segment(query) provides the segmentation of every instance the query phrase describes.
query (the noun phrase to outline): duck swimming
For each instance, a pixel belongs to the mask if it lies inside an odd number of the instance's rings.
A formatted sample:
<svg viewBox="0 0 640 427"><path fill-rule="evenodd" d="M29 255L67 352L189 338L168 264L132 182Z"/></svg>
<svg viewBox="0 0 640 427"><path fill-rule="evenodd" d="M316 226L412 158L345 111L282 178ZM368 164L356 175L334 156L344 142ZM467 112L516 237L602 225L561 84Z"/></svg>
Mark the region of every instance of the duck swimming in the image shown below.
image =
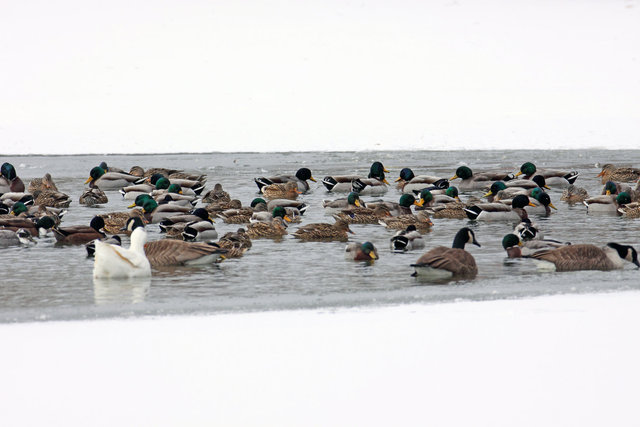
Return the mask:
<svg viewBox="0 0 640 427"><path fill-rule="evenodd" d="M383 195L388 189L388 182L385 177L385 172L388 173L381 162L377 161L371 165L369 173L366 178L361 176L354 175L340 176L327 176L321 181L329 192L348 192L355 191L362 195Z"/></svg>
<svg viewBox="0 0 640 427"><path fill-rule="evenodd" d="M373 243L367 241L363 243L358 242L354 242L348 243L345 249L345 258L350 260L359 261L373 261L379 258L377 251Z"/></svg>
<svg viewBox="0 0 640 427"><path fill-rule="evenodd" d="M311 171L307 168L301 168L293 175L282 175L266 177L253 178L260 191L263 187L274 184L284 184L288 182L295 182L298 190L302 193L309 191L309 185L307 180L316 181L312 176Z"/></svg>

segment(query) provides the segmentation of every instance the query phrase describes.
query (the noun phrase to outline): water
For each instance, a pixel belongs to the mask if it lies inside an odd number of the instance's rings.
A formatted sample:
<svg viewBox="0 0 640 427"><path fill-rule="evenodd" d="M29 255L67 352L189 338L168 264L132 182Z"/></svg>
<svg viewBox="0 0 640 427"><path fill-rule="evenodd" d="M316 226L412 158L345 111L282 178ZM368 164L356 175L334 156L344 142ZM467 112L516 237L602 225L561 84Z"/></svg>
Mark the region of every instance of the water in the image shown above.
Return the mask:
<svg viewBox="0 0 640 427"><path fill-rule="evenodd" d="M344 260L342 242L301 242L289 237L280 241L254 240L252 248L242 257L211 266L166 268L154 271L151 279L139 281L95 282L92 277L93 259L87 258L84 246L57 246L53 237L41 239L36 246L0 249L3 273L0 288L0 322L244 311L305 308L365 306L403 303L516 298L550 294L599 292L640 289L639 272L629 263L624 270L607 272L592 271L561 273L539 273L528 260L506 260L500 239L513 228L511 223L477 223L466 220L434 219L434 229L425 236L428 248L439 245L450 246L455 232L462 226L472 226L483 248L468 247L480 267L476 280L429 286L410 276L413 270L410 266L422 253L391 254L388 243L393 231L374 225L353 225L353 240L370 240L377 246L381 258L371 265ZM220 181L231 196L247 204L258 194L253 177L292 172L303 166L310 168L317 179L334 174L366 174L371 163L379 159L390 172L389 177L395 179L402 167L411 167L418 174L433 174L451 178L459 165L465 163L477 171L494 168L516 171L523 162L532 161L540 168L577 169L581 173L576 183L596 195L601 189L597 163L640 164L640 151L573 150L569 151L505 151L346 152L134 155L30 156L1 156L0 160L12 162L26 185L31 179L51 173L59 190L72 196L73 201L63 221L64 225L88 223L91 217L99 213L125 210L128 203L117 192L108 192L109 203L99 208L90 208L77 204L90 168L103 161L126 170L132 166L177 168L207 174L207 190ZM570 206L560 201L561 189L551 189L550 195L558 211L547 218L533 216L548 237L579 243L603 244L610 241L637 245L640 238L640 221L618 217L587 215L583 205ZM341 197L327 192L320 183L312 183L312 191L300 198L311 206L305 215L304 222L334 222L322 211L321 200ZM219 233L236 230L238 226L220 222L215 223ZM383 198L397 202L400 193L392 187ZM152 240L160 237L157 225L148 226Z"/></svg>

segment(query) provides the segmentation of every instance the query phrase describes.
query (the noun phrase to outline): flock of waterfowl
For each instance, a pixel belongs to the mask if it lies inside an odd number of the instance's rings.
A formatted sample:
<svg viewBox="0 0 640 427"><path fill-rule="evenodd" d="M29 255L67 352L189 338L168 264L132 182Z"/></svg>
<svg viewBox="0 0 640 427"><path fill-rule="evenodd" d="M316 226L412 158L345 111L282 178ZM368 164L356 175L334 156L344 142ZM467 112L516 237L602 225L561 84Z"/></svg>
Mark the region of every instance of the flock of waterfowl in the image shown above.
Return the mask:
<svg viewBox="0 0 640 427"><path fill-rule="evenodd" d="M510 226L501 243L509 258L529 258L544 267L556 271L621 269L627 260L640 267L636 251L632 246L615 243L600 245L562 242L542 238L540 227L529 219L530 214L549 216L556 209L547 190L552 187L565 189L560 200L571 204L583 203L589 212L601 212L633 218L640 217L640 169L604 165L600 174L603 186L601 194L591 196L576 184L578 171L540 170L531 162L524 163L518 171L474 171L468 166L459 166L452 177L417 175L409 168L400 169L392 197L386 197L393 185L386 180L387 170L381 162L373 162L368 175L325 176L321 181L328 195L342 193L342 197L322 201L322 206L309 206L298 198L311 190L308 181L316 181L308 168L300 168L294 174L254 178L259 194L246 206L229 195L218 182L206 192L206 176L172 169L132 167L128 172L103 163L90 169L85 190L77 201L85 206L99 206L115 196L127 201L129 209L97 215L86 225L65 225L62 219L72 199L58 190L50 174L30 182L27 189L11 163L3 163L0 169L0 247L31 243L35 239L51 233L60 244L86 245L88 254L95 257L93 275L98 278L151 276L153 267L214 263L229 257L241 257L252 245L252 240L263 238L279 239L287 235L302 240L325 241L349 241L350 224L374 224L398 231L388 241L391 252L424 251L429 245L423 234L434 226L432 219L468 219L474 221L502 221ZM472 228L462 226L453 238L452 247L431 247L413 263L414 274L428 280L471 279L477 275L478 269L474 257L464 249L467 242L481 247ZM379 258L379 251L370 241L347 242L344 253L347 259L371 262ZM304 214L307 210L320 208L336 220L331 223L306 223ZM235 231L219 236L213 219L242 226ZM149 241L145 224L157 224L166 238ZM130 236L130 247L123 247L121 236ZM363 196L381 197L365 202Z"/></svg>

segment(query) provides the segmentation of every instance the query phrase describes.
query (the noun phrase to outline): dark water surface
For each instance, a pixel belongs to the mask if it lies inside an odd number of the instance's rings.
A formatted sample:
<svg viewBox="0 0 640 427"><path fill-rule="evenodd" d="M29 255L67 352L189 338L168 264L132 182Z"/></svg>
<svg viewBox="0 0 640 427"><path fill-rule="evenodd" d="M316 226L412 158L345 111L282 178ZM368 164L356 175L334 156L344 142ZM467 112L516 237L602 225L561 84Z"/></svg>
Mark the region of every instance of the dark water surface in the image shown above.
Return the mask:
<svg viewBox="0 0 640 427"><path fill-rule="evenodd" d="M540 295L640 289L640 272L629 263L622 271L602 272L539 273L530 262L506 262L500 239L513 228L509 223L477 223L466 220L434 219L434 229L425 236L428 248L439 245L450 246L455 233L461 226L472 226L483 248L469 247L479 266L479 275L475 280L444 285L427 285L411 277L413 263L421 253L396 254L389 251L389 239L394 232L377 225L354 225L352 240L371 240L378 248L380 259L371 265L344 260L342 242L301 242L289 237L280 241L256 240L244 257L205 267L185 267L154 270L151 280L95 282L92 277L93 259L87 258L84 246L57 246L53 237L40 239L36 246L0 248L3 272L0 287L0 322L222 312L329 307L346 307L404 303L517 298ZM253 177L293 172L306 165L317 179L334 174L366 174L371 163L379 159L390 172L389 177L394 180L402 167L412 167L416 174L433 174L449 178L463 162L478 171L494 168L517 171L523 162L532 161L540 168L577 169L581 174L576 183L596 195L601 189L598 163L640 165L640 151L571 150L553 151L347 152L207 154L41 156L0 156L0 161L13 163L25 184L50 172L59 190L72 196L73 201L62 225L88 224L90 218L99 213L125 210L128 203L116 192L108 192L109 203L96 209L79 205L78 201L90 168L103 161L126 170L132 166L177 168L208 174L206 191L219 181L229 193L247 205L258 193ZM603 244L612 241L638 246L640 238L640 220L611 216L587 215L584 205L569 206L559 201L562 189L551 189L550 195L558 210L548 218L533 216L547 237L579 243ZM334 222L321 207L322 200L343 196L328 193L320 183L311 183L312 190L300 198L310 205L303 222ZM216 226L219 234L239 228L218 220ZM392 186L383 199L397 201L400 193ZM161 238L156 224L148 227L151 239Z"/></svg>

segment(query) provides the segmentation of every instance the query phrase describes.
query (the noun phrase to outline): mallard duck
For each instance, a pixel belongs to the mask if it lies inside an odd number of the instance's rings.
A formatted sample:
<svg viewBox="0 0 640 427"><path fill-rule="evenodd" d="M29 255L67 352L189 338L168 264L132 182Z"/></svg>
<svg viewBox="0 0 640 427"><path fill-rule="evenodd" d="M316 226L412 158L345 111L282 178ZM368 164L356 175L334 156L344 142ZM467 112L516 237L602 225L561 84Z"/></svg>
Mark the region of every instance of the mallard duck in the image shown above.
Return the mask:
<svg viewBox="0 0 640 427"><path fill-rule="evenodd" d="M271 223L275 217L279 217L283 219L287 222L292 222L292 219L288 216L287 211L284 207L280 206L276 206L270 211L267 210L263 211L257 211L253 213L250 219L249 223L258 223L256 222Z"/></svg>
<svg viewBox="0 0 640 427"><path fill-rule="evenodd" d="M209 241L218 238L218 234L213 223L209 221L198 221L186 224L181 233L182 239L186 241Z"/></svg>
<svg viewBox="0 0 640 427"><path fill-rule="evenodd" d="M624 205L631 203L631 198L629 194L625 192L623 192L616 195L603 195L591 197L583 201L583 203L587 208L587 212L590 213L618 214L618 209Z"/></svg>
<svg viewBox="0 0 640 427"><path fill-rule="evenodd" d="M136 217L140 218L143 222L146 222L142 209L132 209L132 210L120 212L111 212L98 215L103 219L105 224L104 229L108 234L125 234L130 235L132 230L126 230L127 221L131 218Z"/></svg>
<svg viewBox="0 0 640 427"><path fill-rule="evenodd" d="M347 233L354 233L349 227L349 224L341 220L336 220L334 224L322 223L313 223L302 226L296 230L293 234L294 237L302 240L335 240L346 241L348 237Z"/></svg>
<svg viewBox="0 0 640 427"><path fill-rule="evenodd" d="M87 188L82 194L79 199L79 203L82 205L91 206L95 206L108 203L108 198L104 192L100 189L96 187L92 188Z"/></svg>
<svg viewBox="0 0 640 427"><path fill-rule="evenodd" d="M352 242L348 243L345 249L345 258L350 260L359 261L373 261L379 258L377 251L373 243L367 241L363 243L357 242Z"/></svg>
<svg viewBox="0 0 640 427"><path fill-rule="evenodd" d="M205 209L211 213L216 216L220 213L227 210L232 209L242 209L243 207L241 201L237 199L233 199L230 201L219 201L211 203L205 205Z"/></svg>
<svg viewBox="0 0 640 427"><path fill-rule="evenodd" d="M392 251L397 252L403 252L425 248L425 242L415 225L410 225L404 230L398 231L390 240L390 246Z"/></svg>
<svg viewBox="0 0 640 427"><path fill-rule="evenodd" d="M542 214L548 216L552 213L551 208L558 210L551 201L549 194L545 192L540 188L536 188L532 190L530 199L530 205L526 206L525 209L528 214Z"/></svg>
<svg viewBox="0 0 640 427"><path fill-rule="evenodd" d="M423 175L415 176L413 171L409 168L403 168L400 172L400 176L396 179L398 191L399 190L404 193L413 193L418 192L425 188L436 187L436 188L445 189L449 187L449 180L435 176Z"/></svg>
<svg viewBox="0 0 640 427"><path fill-rule="evenodd" d="M68 208L71 202L71 198L68 195L61 192L56 191L52 190L37 190L33 193L34 201L35 205L51 207L60 208Z"/></svg>
<svg viewBox="0 0 640 427"><path fill-rule="evenodd" d="M596 176L601 178L603 185L608 181L624 181L622 182L637 181L640 177L640 169L628 167L617 167L612 164L608 163L602 166L602 171Z"/></svg>
<svg viewBox="0 0 640 427"><path fill-rule="evenodd" d="M625 260L631 262L640 268L636 250L631 246L614 243L607 243L607 245L600 247L590 244L583 244L571 245L545 251L535 252L529 257L549 263L544 265L545 270L549 266L556 271L599 270L607 271L617 269L623 269Z"/></svg>
<svg viewBox="0 0 640 427"><path fill-rule="evenodd" d="M57 193L58 189L54 182L50 173L46 173L42 178L35 178L30 181L28 189L28 192L32 194L37 191L53 191Z"/></svg>
<svg viewBox="0 0 640 427"><path fill-rule="evenodd" d="M307 204L301 201L286 199L272 199L267 202L267 209L271 211L277 206L284 207L287 211L287 215L292 215L298 217L304 214L308 208Z"/></svg>
<svg viewBox="0 0 640 427"><path fill-rule="evenodd" d="M379 205L372 208L363 207L351 209L347 209L333 215L336 220L342 220L350 224L378 224L380 220L391 216L389 209L383 205Z"/></svg>
<svg viewBox="0 0 640 427"><path fill-rule="evenodd" d="M260 190L264 196L268 199L286 199L295 200L302 193L298 190L296 182L291 181L284 184L274 184L263 186Z"/></svg>
<svg viewBox="0 0 640 427"><path fill-rule="evenodd" d="M388 182L385 178L385 172L388 173L389 171L385 169L381 162L376 161L371 165L369 174L366 178L361 176L354 175L342 176L327 176L321 181L329 192L348 192L355 191L363 195L380 195L386 193L388 186Z"/></svg>
<svg viewBox="0 0 640 427"><path fill-rule="evenodd" d="M253 214L257 212L267 212L267 205L264 199L260 198L254 198L249 207L242 207L240 201L238 201L238 207L230 209L227 209L217 213L218 217L222 218L225 223L238 224L249 223Z"/></svg>
<svg viewBox="0 0 640 427"><path fill-rule="evenodd" d="M287 227L284 219L279 216L275 216L270 223L260 222L249 223L246 233L251 239L260 238L280 238L288 233L286 229Z"/></svg>
<svg viewBox="0 0 640 427"><path fill-rule="evenodd" d="M516 195L511 202L511 207L500 202L488 203L482 203L474 204L463 209L470 220L496 221L520 221L524 218L528 218L527 211L523 208L526 206L535 206L530 201L528 196L522 195Z"/></svg>
<svg viewBox="0 0 640 427"><path fill-rule="evenodd" d="M136 227L131 234L130 247L127 249L120 246L102 242L99 240L95 240L95 256L93 274L94 278L116 278L139 277L147 277L151 276L151 269L149 261L146 256L144 246L147 239L147 234L143 227Z"/></svg>
<svg viewBox="0 0 640 427"><path fill-rule="evenodd" d="M523 175L525 179L531 179L536 173L541 175L545 178L547 185L554 187L559 187L563 188L575 183L575 181L579 175L579 171L568 171L570 172L555 170L544 170L538 171L536 165L530 162L524 162L520 169L515 175L516 177Z"/></svg>
<svg viewBox="0 0 640 427"><path fill-rule="evenodd" d="M22 180L18 177L15 169L13 165L5 161L0 168L0 193L15 192L25 192L25 186Z"/></svg>
<svg viewBox="0 0 640 427"><path fill-rule="evenodd" d="M193 210L186 213L178 214L169 216L163 219L159 222L160 232L167 232L167 230L179 224L185 224L190 222L207 221L213 223L214 221L207 210L203 208L198 208Z"/></svg>
<svg viewBox="0 0 640 427"><path fill-rule="evenodd" d="M380 203L387 207L392 216L408 215L412 214L411 206L415 206L418 207L422 207L422 201L417 199L411 194L402 194L399 199L398 203L390 202L384 202ZM375 208L379 203L374 202L372 203L368 203L367 207Z"/></svg>
<svg viewBox="0 0 640 427"><path fill-rule="evenodd" d="M346 209L351 209L364 206L357 192L350 192L346 198L341 198L333 200L323 200L322 205L325 210L325 214L330 214L332 215Z"/></svg>
<svg viewBox="0 0 640 427"><path fill-rule="evenodd" d="M109 190L117 190L123 187L131 185L138 182L140 178L129 174L116 172L107 172L102 168L98 166L91 169L89 178L85 182L85 184L90 184L90 187L97 187L104 191Z"/></svg>
<svg viewBox="0 0 640 427"><path fill-rule="evenodd" d="M142 206L145 219L150 223L158 223L168 217L179 214L185 214L191 211L191 207L182 206L170 203L158 204L154 199L147 199L143 202Z"/></svg>
<svg viewBox="0 0 640 427"><path fill-rule="evenodd" d="M572 184L571 184L566 188L564 189L560 200L572 204L581 203L589 197L588 192L584 188L578 187Z"/></svg>
<svg viewBox="0 0 640 427"><path fill-rule="evenodd" d="M431 212L432 218L439 219L463 219L467 218L464 208L465 208L465 204L461 202L452 202L454 203L438 204L431 207L429 211Z"/></svg>
<svg viewBox="0 0 640 427"><path fill-rule="evenodd" d="M228 250L227 254L225 254L225 258L234 258L241 257L252 245L251 239L247 234L245 229L240 228L235 232L228 232L219 239L218 244L219 246Z"/></svg>
<svg viewBox="0 0 640 427"><path fill-rule="evenodd" d="M96 216L92 218L89 226L79 225L63 227L53 227L53 232L57 242L59 243L78 244L84 244L96 239L104 238L106 235L102 230L106 224L101 216Z"/></svg>
<svg viewBox="0 0 640 427"><path fill-rule="evenodd" d="M169 177L171 174L183 172L180 170L174 169L162 168L158 167L150 168L146 170L140 166L136 165L131 167L129 174L147 178L157 174Z"/></svg>
<svg viewBox="0 0 640 427"><path fill-rule="evenodd" d="M216 183L213 189L208 192L203 196L202 201L204 203L214 203L219 201L228 202L231 200L229 193L225 191L220 183Z"/></svg>
<svg viewBox="0 0 640 427"><path fill-rule="evenodd" d="M19 202L27 206L34 206L34 198L32 194L23 192L9 192L7 193L0 194L0 201L8 205L12 205Z"/></svg>
<svg viewBox="0 0 640 427"><path fill-rule="evenodd" d="M636 202L619 207L618 210L619 214L625 217L630 218L640 218L640 203Z"/></svg>
<svg viewBox="0 0 640 427"><path fill-rule="evenodd" d="M254 181L261 192L263 187L274 184L283 184L289 182L295 182L297 185L297 189L302 193L307 192L310 188L307 180L316 181L312 176L311 171L307 168L299 168L295 175L284 175L254 178Z"/></svg>
<svg viewBox="0 0 640 427"><path fill-rule="evenodd" d="M508 258L515 258L528 257L539 251L546 251L550 249L555 249L572 244L568 242L562 242L554 240L546 239L523 241L515 234L511 233L506 235L505 235L502 241L502 245L507 253Z"/></svg>
<svg viewBox="0 0 640 427"><path fill-rule="evenodd" d="M505 199L510 199L519 194L523 194L529 196L534 190L538 189L549 188L546 184L544 177L540 175L536 175L532 180L516 180L504 182L505 181L497 181L491 184L488 192L484 195L490 203Z"/></svg>
<svg viewBox="0 0 640 427"><path fill-rule="evenodd" d="M29 231L22 228L15 231L8 229L0 229L0 247L4 247L20 245L26 245L35 242Z"/></svg>
<svg viewBox="0 0 640 427"><path fill-rule="evenodd" d="M503 180L507 174L502 172L483 172L474 174L472 170L467 166L461 166L456 169L455 175L449 180L452 181L459 178L463 180L457 185L459 189L465 191L469 190L486 189L495 181Z"/></svg>
<svg viewBox="0 0 640 427"><path fill-rule="evenodd" d="M428 230L434 225L430 219L427 211L419 211L414 214L407 214L391 217L384 218L379 220L379 224L383 225L387 228L392 229L406 229L408 226L413 225L419 230L424 231Z"/></svg>
<svg viewBox="0 0 640 427"><path fill-rule="evenodd" d="M477 275L478 269L474 258L470 253L465 250L465 244L471 243L479 247L481 246L476 239L474 232L470 228L464 227L457 232L454 238L452 248L441 246L432 249L423 255L411 266L415 268L413 275L430 280L469 279L473 279Z"/></svg>
<svg viewBox="0 0 640 427"><path fill-rule="evenodd" d="M526 241L537 239L539 240L543 238L543 236L537 224L532 222L529 218L524 218L521 222L517 224L514 228L513 234L519 237L521 240Z"/></svg>
<svg viewBox="0 0 640 427"><path fill-rule="evenodd" d="M50 229L56 225L54 218L48 216L44 216L34 221L32 218L19 218L15 217L9 218L0 218L0 228L16 231L22 228L29 232L33 236L44 237Z"/></svg>
<svg viewBox="0 0 640 427"><path fill-rule="evenodd" d="M98 166L107 172L124 173L126 173L123 169L111 166L107 166L109 165L104 161L102 161Z"/></svg>

